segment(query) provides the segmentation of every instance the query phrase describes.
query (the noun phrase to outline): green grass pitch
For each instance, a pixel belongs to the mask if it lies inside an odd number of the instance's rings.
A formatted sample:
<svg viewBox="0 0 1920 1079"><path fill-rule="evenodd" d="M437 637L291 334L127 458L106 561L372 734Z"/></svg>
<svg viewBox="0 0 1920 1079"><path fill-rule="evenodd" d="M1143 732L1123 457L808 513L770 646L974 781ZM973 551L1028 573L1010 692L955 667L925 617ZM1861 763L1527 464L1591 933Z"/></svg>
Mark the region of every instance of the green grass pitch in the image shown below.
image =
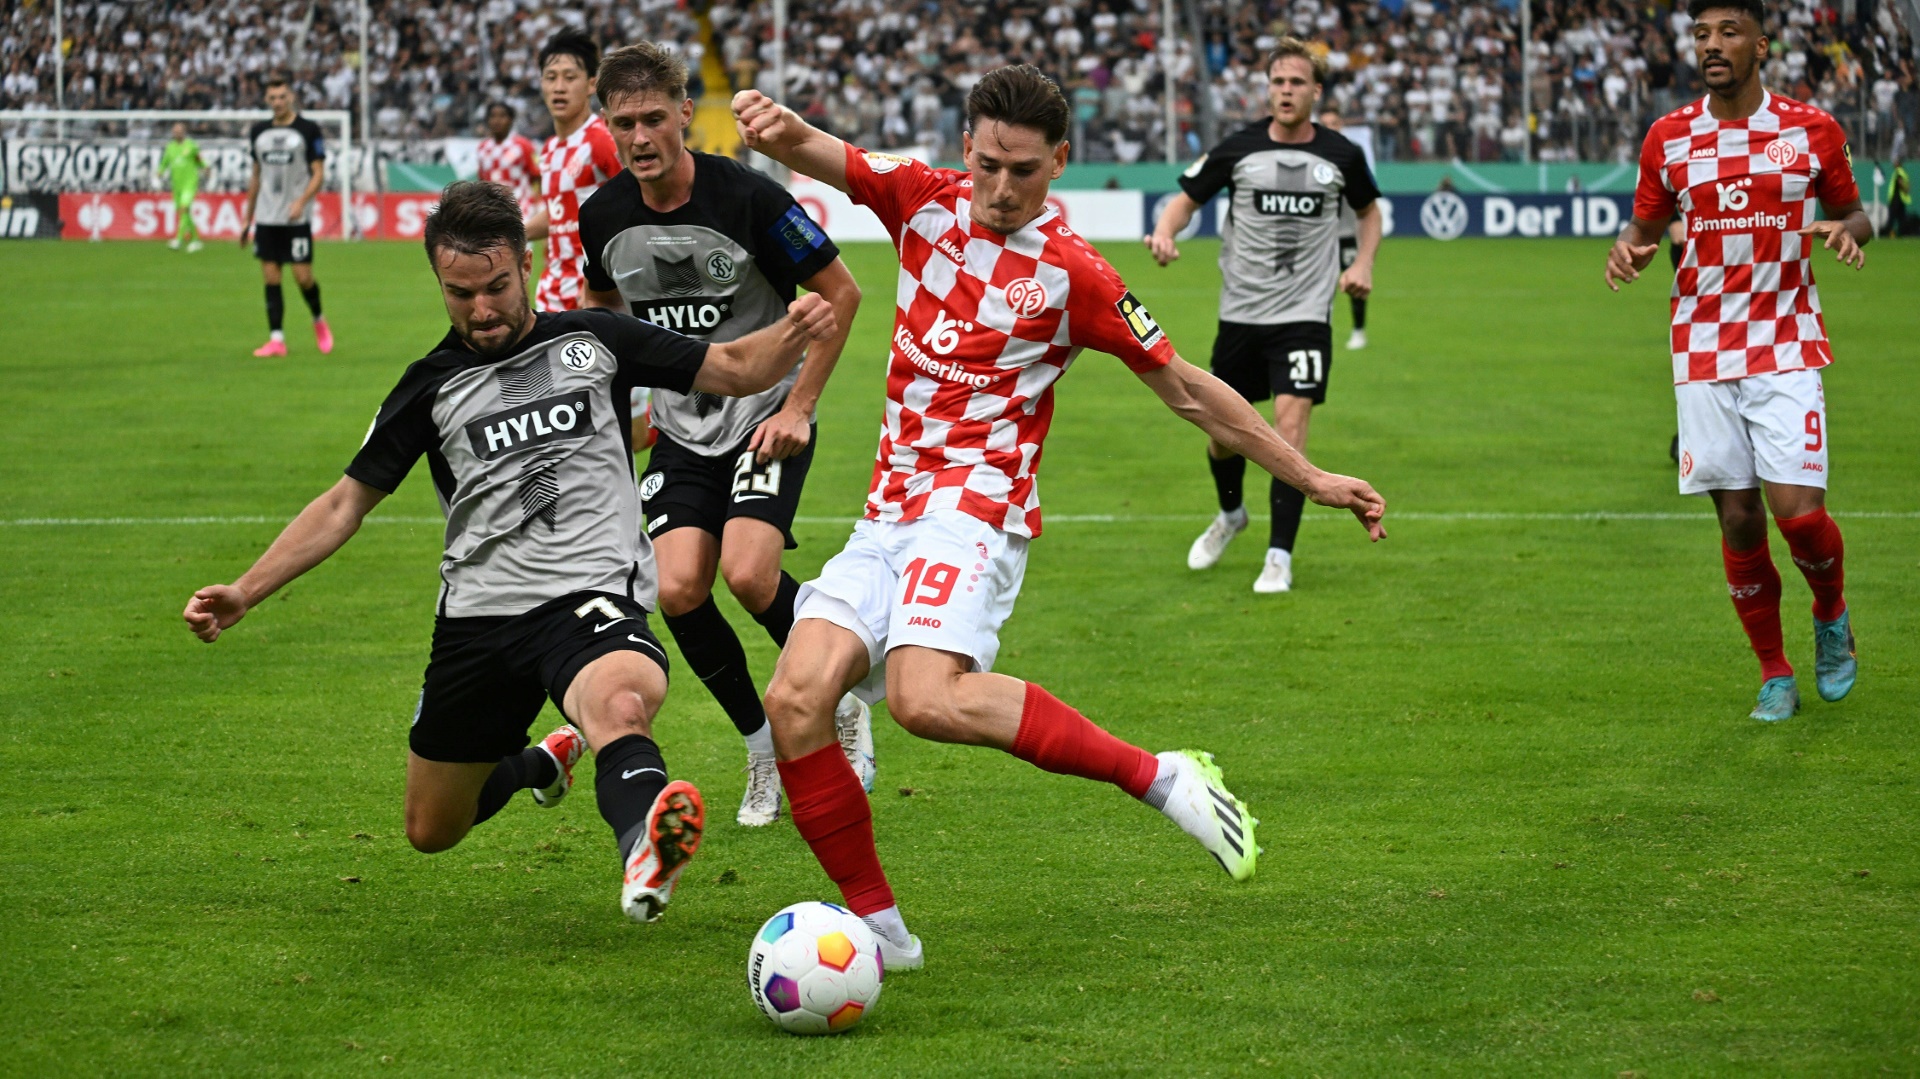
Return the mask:
<svg viewBox="0 0 1920 1079"><path fill-rule="evenodd" d="M420 470L342 553L207 648L179 622L192 588L236 576L295 511L338 476L391 382L445 330L424 258L413 245L320 245L317 267L340 348L317 357L289 290L291 358L249 359L263 332L258 271L233 244L188 257L156 245L0 244L0 376L7 418L0 439L0 1030L8 1074L614 1074L1850 1074L1920 1072L1920 484L1919 244L1873 244L1864 273L1817 267L1839 362L1829 371L1834 508L1842 517L1864 675L1848 701L1827 706L1813 695L1806 588L1774 539L1806 710L1778 726L1747 720L1758 673L1727 601L1707 504L1674 493L1663 264L1620 297L1602 287L1599 241L1393 241L1382 252L1367 351L1338 353L1310 449L1323 466L1369 477L1390 500L1386 543L1321 510L1303 528L1293 595L1254 597L1261 524L1208 573L1188 572L1184 551L1213 508L1198 434L1175 419L1112 358L1087 353L1064 381L1041 484L1048 515L1000 661L1148 748L1207 747L1263 821L1260 876L1239 887L1163 819L1108 788L1041 773L1003 755L921 742L881 721L875 814L881 849L930 965L890 979L876 1013L850 1037L810 1040L781 1035L752 1008L742 977L750 933L777 907L834 893L787 822L753 833L732 826L744 758L733 730L682 667L657 729L672 768L704 789L716 824L663 922L639 928L618 914L616 857L587 789L550 814L521 799L453 851L427 858L406 846L400 816L405 736L428 640L439 536L428 478ZM894 262L883 246L847 251L868 297L828 395L792 571L803 579L839 546L865 490L879 414ZM1106 247L1187 356L1205 362L1219 285L1209 245L1194 242L1173 270L1154 269L1135 244ZM774 657L764 634L725 599L763 682Z"/></svg>

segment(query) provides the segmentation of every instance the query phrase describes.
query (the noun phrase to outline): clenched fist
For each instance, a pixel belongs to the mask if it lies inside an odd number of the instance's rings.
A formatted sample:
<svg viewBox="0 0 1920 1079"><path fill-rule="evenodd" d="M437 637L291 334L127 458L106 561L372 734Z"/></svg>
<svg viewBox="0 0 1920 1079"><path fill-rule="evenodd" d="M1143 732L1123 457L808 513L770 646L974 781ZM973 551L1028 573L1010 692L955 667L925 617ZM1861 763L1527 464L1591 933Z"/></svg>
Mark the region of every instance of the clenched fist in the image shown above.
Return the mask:
<svg viewBox="0 0 1920 1079"><path fill-rule="evenodd" d="M815 293L803 293L789 307L787 316L791 323L813 340L824 340L833 336L837 328L836 317L831 303L822 295Z"/></svg>

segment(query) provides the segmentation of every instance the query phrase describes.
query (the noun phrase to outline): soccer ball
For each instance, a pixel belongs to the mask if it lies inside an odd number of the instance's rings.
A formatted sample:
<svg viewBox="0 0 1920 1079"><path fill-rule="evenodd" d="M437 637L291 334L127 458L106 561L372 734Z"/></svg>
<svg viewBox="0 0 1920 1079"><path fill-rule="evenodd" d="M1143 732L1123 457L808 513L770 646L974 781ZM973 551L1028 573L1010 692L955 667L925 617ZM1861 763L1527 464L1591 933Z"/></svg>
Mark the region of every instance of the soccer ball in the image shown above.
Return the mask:
<svg viewBox="0 0 1920 1079"><path fill-rule="evenodd" d="M756 1005L779 1027L794 1034L829 1034L851 1029L875 1004L882 988L883 966L876 937L862 920L841 906L822 902L802 902L786 907L767 921L756 934L748 955L748 985Z"/></svg>

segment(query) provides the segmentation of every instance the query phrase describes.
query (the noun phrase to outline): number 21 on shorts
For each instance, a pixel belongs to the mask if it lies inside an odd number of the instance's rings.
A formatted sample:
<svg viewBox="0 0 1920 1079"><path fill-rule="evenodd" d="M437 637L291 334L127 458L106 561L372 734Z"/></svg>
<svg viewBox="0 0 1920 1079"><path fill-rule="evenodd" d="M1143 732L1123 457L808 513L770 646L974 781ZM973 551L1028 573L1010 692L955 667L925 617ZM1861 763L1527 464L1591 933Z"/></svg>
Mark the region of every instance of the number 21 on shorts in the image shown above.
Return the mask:
<svg viewBox="0 0 1920 1079"><path fill-rule="evenodd" d="M930 563L924 558L915 558L906 568L901 605L918 604L940 606L948 602L961 573L958 567L943 563Z"/></svg>

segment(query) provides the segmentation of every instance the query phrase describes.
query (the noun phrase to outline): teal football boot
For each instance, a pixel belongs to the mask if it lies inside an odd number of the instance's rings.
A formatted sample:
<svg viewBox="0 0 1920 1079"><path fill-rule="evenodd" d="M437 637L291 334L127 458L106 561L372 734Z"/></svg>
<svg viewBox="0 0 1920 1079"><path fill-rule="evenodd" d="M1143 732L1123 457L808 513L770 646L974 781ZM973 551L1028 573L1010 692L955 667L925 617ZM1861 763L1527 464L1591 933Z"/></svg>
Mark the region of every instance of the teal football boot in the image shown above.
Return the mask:
<svg viewBox="0 0 1920 1079"><path fill-rule="evenodd" d="M1835 620L1824 622L1814 621L1816 687L1820 697L1827 702L1836 702L1847 696L1856 681L1858 668L1854 635L1851 630L1849 612L1843 611Z"/></svg>
<svg viewBox="0 0 1920 1079"><path fill-rule="evenodd" d="M1799 709L1800 700L1795 679L1790 675L1772 678L1765 681L1760 689L1756 706L1751 715L1753 719L1770 722L1791 718Z"/></svg>

